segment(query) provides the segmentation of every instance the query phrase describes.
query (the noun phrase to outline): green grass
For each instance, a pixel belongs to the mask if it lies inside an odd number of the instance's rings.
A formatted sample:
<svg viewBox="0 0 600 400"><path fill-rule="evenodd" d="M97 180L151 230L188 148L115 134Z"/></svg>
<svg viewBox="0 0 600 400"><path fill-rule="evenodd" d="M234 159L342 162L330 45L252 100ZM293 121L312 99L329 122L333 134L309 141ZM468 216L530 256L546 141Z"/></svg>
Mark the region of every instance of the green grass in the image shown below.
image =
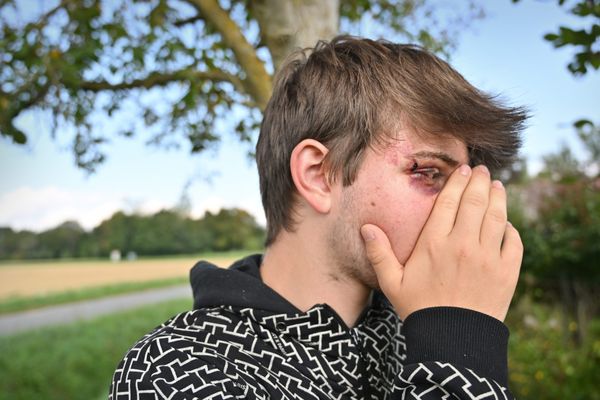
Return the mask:
<svg viewBox="0 0 600 400"><path fill-rule="evenodd" d="M43 307L99 298L114 295L143 290L170 286L187 283L190 280L186 277L179 277L166 279L141 282L131 282L115 284L106 286L94 287L51 294L29 297L13 297L0 301L0 315L10 313Z"/></svg>
<svg viewBox="0 0 600 400"><path fill-rule="evenodd" d="M190 309L192 301L187 299L167 302L92 320L54 328L49 328L25 334L0 338L0 399L6 399L106 399L113 372L125 353L138 339L158 325L177 313Z"/></svg>

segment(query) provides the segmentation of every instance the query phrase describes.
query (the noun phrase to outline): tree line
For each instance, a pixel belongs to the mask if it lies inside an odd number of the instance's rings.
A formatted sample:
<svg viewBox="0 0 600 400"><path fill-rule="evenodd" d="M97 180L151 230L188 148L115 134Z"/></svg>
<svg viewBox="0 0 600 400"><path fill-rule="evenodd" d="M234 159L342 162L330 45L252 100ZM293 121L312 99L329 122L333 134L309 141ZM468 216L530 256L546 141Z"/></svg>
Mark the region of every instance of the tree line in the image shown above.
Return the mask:
<svg viewBox="0 0 600 400"><path fill-rule="evenodd" d="M0 227L0 259L50 259L83 257L88 258L104 258L109 256L112 250L119 250L122 254L133 253L144 256L187 254L211 251L225 251L243 249L259 249L264 242L265 231L255 220L253 216L243 209L222 209L216 213L206 212L202 218L194 219L177 210L163 210L151 215L127 214L120 210L88 232L75 221L67 221L56 227L39 233L26 230L16 231L8 227Z"/></svg>

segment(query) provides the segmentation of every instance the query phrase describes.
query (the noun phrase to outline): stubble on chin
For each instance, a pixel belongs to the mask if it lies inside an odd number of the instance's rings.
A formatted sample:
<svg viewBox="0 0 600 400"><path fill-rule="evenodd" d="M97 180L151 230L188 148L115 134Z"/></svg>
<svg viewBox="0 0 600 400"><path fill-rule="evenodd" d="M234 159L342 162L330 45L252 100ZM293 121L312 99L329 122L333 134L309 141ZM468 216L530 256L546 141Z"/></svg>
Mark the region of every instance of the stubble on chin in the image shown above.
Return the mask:
<svg viewBox="0 0 600 400"><path fill-rule="evenodd" d="M374 270L367 258L363 241L360 232L360 223L358 219L358 211L353 200L352 195L348 193L344 198L341 205L341 212L333 223L328 232L327 237L327 244L329 251L329 259L332 260L332 267L330 270L330 276L337 281L345 281L350 280L357 281L373 290L379 290L379 284Z"/></svg>

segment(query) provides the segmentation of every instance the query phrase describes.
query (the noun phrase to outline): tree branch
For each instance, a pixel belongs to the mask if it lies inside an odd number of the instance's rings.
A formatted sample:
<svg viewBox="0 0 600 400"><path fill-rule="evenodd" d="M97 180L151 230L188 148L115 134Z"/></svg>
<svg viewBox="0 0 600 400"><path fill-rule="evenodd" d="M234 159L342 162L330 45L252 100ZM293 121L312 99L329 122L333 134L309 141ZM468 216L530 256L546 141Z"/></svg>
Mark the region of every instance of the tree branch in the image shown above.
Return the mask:
<svg viewBox="0 0 600 400"><path fill-rule="evenodd" d="M150 73L146 78L138 79L128 82L124 82L113 84L107 81L84 81L79 84L79 88L85 90L95 92L110 90L114 91L119 90L125 90L139 88L144 88L148 89L153 87L164 86L170 83L179 81L208 80L218 82L228 82L234 85L237 90L244 93L244 86L241 80L235 76L219 70L205 72L188 69L177 71L170 73L164 73L156 72Z"/></svg>
<svg viewBox="0 0 600 400"><path fill-rule="evenodd" d="M263 111L271 95L272 89L271 77L265 68L264 64L258 57L254 48L246 39L241 31L240 27L232 20L227 12L220 7L217 0L186 0L192 5L202 14L203 19L219 32L224 42L233 52L239 65L245 72L247 77L243 82L247 92L251 96Z"/></svg>
<svg viewBox="0 0 600 400"><path fill-rule="evenodd" d="M191 17L175 21L173 24L174 26L179 27L192 23L193 23L199 20L202 20L202 17L200 15L196 15Z"/></svg>

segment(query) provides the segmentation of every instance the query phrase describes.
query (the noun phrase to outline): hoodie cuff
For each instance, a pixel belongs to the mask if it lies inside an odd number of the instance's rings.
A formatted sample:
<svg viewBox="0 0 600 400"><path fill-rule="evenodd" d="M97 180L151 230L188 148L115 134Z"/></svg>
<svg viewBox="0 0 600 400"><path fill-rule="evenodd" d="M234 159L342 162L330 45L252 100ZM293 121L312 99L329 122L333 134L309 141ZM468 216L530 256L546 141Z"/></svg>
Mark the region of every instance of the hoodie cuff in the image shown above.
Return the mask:
<svg viewBox="0 0 600 400"><path fill-rule="evenodd" d="M507 350L509 330L502 322L488 315L472 310L455 307L433 307L416 311L409 315L403 323L402 333L406 341L406 364L418 363L432 361L446 362L468 368L484 377L492 378L499 384L507 388Z"/></svg>

